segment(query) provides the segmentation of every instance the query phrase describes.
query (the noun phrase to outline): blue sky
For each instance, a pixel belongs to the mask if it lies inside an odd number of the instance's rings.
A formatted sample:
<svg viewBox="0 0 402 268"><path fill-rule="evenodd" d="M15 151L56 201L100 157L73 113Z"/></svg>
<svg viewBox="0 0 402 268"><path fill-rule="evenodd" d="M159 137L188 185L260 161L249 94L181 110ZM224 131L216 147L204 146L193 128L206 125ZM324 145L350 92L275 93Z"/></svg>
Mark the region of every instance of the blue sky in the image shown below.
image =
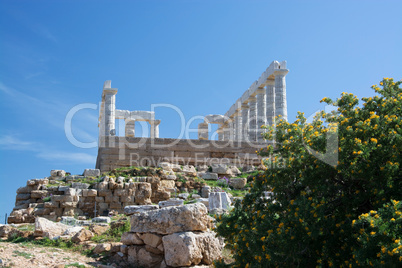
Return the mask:
<svg viewBox="0 0 402 268"><path fill-rule="evenodd" d="M402 78L402 21L400 17L401 1L154 1L6 1L0 0L0 222L4 220L4 213L10 213L15 201L15 191L29 179L50 176L50 169L63 169L78 175L86 168L94 168L97 148L82 149L72 145L66 137L64 123L68 111L77 105L84 103L98 104L104 80L112 80L112 87L119 88L116 103L117 109L150 110L151 104L165 103L175 105L182 110L187 120L196 115L223 114L260 75L273 60L288 61L287 89L289 121L294 121L297 111L302 111L309 115L324 106L318 101L326 96L336 99L343 91L355 93L359 97L374 95L369 86L377 83L384 77ZM97 140L97 110L85 109L75 114L72 123L73 134L80 142L93 142ZM161 120L160 137L178 137L180 125L178 113L166 108L157 108L155 117ZM195 128L198 122L190 124Z"/></svg>

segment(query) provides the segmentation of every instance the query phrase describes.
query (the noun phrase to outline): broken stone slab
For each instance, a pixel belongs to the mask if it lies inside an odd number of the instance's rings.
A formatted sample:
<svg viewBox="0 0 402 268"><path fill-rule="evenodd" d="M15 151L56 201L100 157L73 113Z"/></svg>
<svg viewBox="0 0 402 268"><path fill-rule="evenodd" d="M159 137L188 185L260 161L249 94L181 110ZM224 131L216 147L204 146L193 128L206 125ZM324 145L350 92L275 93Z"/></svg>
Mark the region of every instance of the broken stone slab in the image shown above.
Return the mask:
<svg viewBox="0 0 402 268"><path fill-rule="evenodd" d="M235 166L229 166L229 169L232 174L237 175L241 174L241 171Z"/></svg>
<svg viewBox="0 0 402 268"><path fill-rule="evenodd" d="M227 165L225 164L213 164L211 165L212 171L213 173L224 174L229 174L227 173L231 171L229 170Z"/></svg>
<svg viewBox="0 0 402 268"><path fill-rule="evenodd" d="M212 218L207 214L207 209L203 203L196 203L180 206L174 206L162 208L158 210L152 210L135 214L131 216L131 232L144 233L171 234L171 233L187 231L206 231L211 225Z"/></svg>
<svg viewBox="0 0 402 268"><path fill-rule="evenodd" d="M126 206L124 209L124 213L129 216L130 215L137 214L135 213L145 212L147 211L159 209L159 206L157 205L132 205L130 206Z"/></svg>
<svg viewBox="0 0 402 268"><path fill-rule="evenodd" d="M217 173L205 172L202 172L198 173L198 176L205 180L218 180L218 175Z"/></svg>
<svg viewBox="0 0 402 268"><path fill-rule="evenodd" d="M222 209L229 210L230 208L231 202L229 197L227 193L225 192L211 192L209 195L209 211L211 211L214 209Z"/></svg>
<svg viewBox="0 0 402 268"><path fill-rule="evenodd" d="M110 217L106 217L102 216L100 217L96 217L92 219L92 222L95 223L109 223L111 222L111 218Z"/></svg>
<svg viewBox="0 0 402 268"><path fill-rule="evenodd" d="M160 208L168 207L173 206L179 206L184 205L184 201L182 199L172 198L171 199L163 201L160 201L158 204Z"/></svg>
<svg viewBox="0 0 402 268"><path fill-rule="evenodd" d="M40 217L37 217L35 221L35 227L34 236L47 237L50 239L53 239L57 237L63 236L67 236L71 238L73 236L79 231L83 228L81 227L72 227L61 223L53 222L44 218Z"/></svg>
<svg viewBox="0 0 402 268"><path fill-rule="evenodd" d="M90 185L90 184L78 182L73 182L71 188L80 189L88 189Z"/></svg>
<svg viewBox="0 0 402 268"><path fill-rule="evenodd" d="M200 198L196 200L196 202L200 202L204 204L208 209L209 207L209 199L207 198Z"/></svg>
<svg viewBox="0 0 402 268"><path fill-rule="evenodd" d="M216 238L215 233L211 232L194 233L192 232L181 232L164 236L162 239L163 241L166 265L174 267L178 267L196 265L201 263L209 265L213 263L213 261L222 257L222 249L223 247L218 238Z"/></svg>
<svg viewBox="0 0 402 268"><path fill-rule="evenodd" d="M98 169L85 169L83 175L85 177L96 177L100 176L100 170Z"/></svg>

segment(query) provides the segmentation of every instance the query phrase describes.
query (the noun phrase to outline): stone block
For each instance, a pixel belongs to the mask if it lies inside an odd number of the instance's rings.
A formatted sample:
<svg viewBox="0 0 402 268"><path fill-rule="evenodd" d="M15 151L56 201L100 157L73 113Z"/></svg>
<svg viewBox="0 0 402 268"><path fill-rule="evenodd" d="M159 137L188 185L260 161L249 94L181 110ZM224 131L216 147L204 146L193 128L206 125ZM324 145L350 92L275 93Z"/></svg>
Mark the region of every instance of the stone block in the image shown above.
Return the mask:
<svg viewBox="0 0 402 268"><path fill-rule="evenodd" d="M33 190L35 191L31 191L31 198L36 198L38 199L46 197L48 195L48 191L44 190Z"/></svg>
<svg viewBox="0 0 402 268"><path fill-rule="evenodd" d="M127 215L131 215L136 214L141 212L145 212L147 211L159 209L159 206L157 205L133 205L131 206L126 206L124 209L124 213Z"/></svg>
<svg viewBox="0 0 402 268"><path fill-rule="evenodd" d="M31 198L31 196L28 192L27 194L19 193L21 194L17 194L16 199L17 200L27 200Z"/></svg>
<svg viewBox="0 0 402 268"><path fill-rule="evenodd" d="M243 189L247 183L247 179L245 178L231 178L229 181L229 186L233 187L235 189Z"/></svg>
<svg viewBox="0 0 402 268"><path fill-rule="evenodd" d="M112 191L110 190L98 190L98 196L104 197L108 196L112 196Z"/></svg>
<svg viewBox="0 0 402 268"><path fill-rule="evenodd" d="M217 173L205 172L202 172L198 173L198 176L205 180L218 180L218 175Z"/></svg>
<svg viewBox="0 0 402 268"><path fill-rule="evenodd" d="M131 215L131 232L146 233L169 234L177 232L190 231L206 231L211 225L211 217L208 216L206 206L200 203L186 205L167 207L157 210L152 210Z"/></svg>
<svg viewBox="0 0 402 268"><path fill-rule="evenodd" d="M176 180L177 179L176 175L166 175L165 178L167 180Z"/></svg>
<svg viewBox="0 0 402 268"><path fill-rule="evenodd" d="M90 197L96 197L97 195L97 190L93 189L89 189L87 192L87 196Z"/></svg>
<svg viewBox="0 0 402 268"><path fill-rule="evenodd" d="M192 232L182 232L168 235L162 238L163 242L166 264L170 266L177 267L196 265L201 263L209 265L213 263L213 261L222 258L222 250L223 246L215 236L214 232L205 232L196 234Z"/></svg>
<svg viewBox="0 0 402 268"><path fill-rule="evenodd" d="M110 217L96 217L92 219L92 222L95 223L110 223L111 221Z"/></svg>
<svg viewBox="0 0 402 268"><path fill-rule="evenodd" d="M53 178L65 177L66 173L64 170L51 170L50 172L50 176Z"/></svg>
<svg viewBox="0 0 402 268"><path fill-rule="evenodd" d="M162 236L160 235L149 233L145 233L143 234L139 234L139 238L144 241L144 243L152 247L157 248L162 242Z"/></svg>
<svg viewBox="0 0 402 268"><path fill-rule="evenodd" d="M26 187L21 187L17 189L17 194L26 194L31 192L31 189L29 187L25 186Z"/></svg>
<svg viewBox="0 0 402 268"><path fill-rule="evenodd" d="M226 192L211 192L209 195L209 210L211 211L215 209L220 209L229 210L230 208L231 202L229 197Z"/></svg>
<svg viewBox="0 0 402 268"><path fill-rule="evenodd" d="M161 180L161 185L160 185L161 187L170 188L175 188L175 184L174 180Z"/></svg>
<svg viewBox="0 0 402 268"><path fill-rule="evenodd" d="M96 177L100 176L100 170L98 169L85 169L83 175L85 177Z"/></svg>
<svg viewBox="0 0 402 268"><path fill-rule="evenodd" d="M77 182L73 182L71 187L77 189L88 189L90 185L86 183Z"/></svg>
<svg viewBox="0 0 402 268"><path fill-rule="evenodd" d="M122 234L121 238L121 242L126 245L144 245L144 241L139 237L137 233L130 232L126 232Z"/></svg>

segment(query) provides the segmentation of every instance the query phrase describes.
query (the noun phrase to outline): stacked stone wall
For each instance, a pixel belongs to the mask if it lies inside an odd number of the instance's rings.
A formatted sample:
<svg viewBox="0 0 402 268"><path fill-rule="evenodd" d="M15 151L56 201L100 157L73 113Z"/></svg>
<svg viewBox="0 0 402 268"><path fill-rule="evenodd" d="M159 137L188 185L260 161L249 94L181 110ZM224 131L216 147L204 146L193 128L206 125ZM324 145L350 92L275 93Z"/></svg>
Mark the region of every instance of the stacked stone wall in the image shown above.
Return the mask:
<svg viewBox="0 0 402 268"><path fill-rule="evenodd" d="M268 142L255 143L235 141L199 140L154 138L114 137L101 137L97 160L96 167L102 171L110 171L116 168L131 166L157 166L162 162L168 162L183 165L192 165L196 166L203 165L223 164L241 167L249 165L257 166L261 164L261 159L256 153L259 149L267 146Z"/></svg>

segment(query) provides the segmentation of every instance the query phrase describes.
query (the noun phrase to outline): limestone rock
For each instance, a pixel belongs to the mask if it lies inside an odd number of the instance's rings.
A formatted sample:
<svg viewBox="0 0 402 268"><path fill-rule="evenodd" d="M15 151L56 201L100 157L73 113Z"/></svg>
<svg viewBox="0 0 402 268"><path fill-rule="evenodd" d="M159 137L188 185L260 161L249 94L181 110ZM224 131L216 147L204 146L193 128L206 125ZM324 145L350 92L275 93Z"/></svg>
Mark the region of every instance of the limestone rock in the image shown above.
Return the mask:
<svg viewBox="0 0 402 268"><path fill-rule="evenodd" d="M160 208L168 207L173 206L177 206L184 205L184 201L180 199L173 198L165 201L160 201L158 204Z"/></svg>
<svg viewBox="0 0 402 268"><path fill-rule="evenodd" d="M98 169L85 169L83 175L85 177L96 177L100 176L100 170Z"/></svg>
<svg viewBox="0 0 402 268"><path fill-rule="evenodd" d="M90 185L86 183L77 182L73 182L72 184L72 188L79 189L88 189Z"/></svg>
<svg viewBox="0 0 402 268"><path fill-rule="evenodd" d="M177 267L195 265L200 264L198 263L211 264L215 260L221 258L222 254L222 245L212 232L192 233L194 232L182 232L168 235L162 238L164 247L165 259L167 265Z"/></svg>
<svg viewBox="0 0 402 268"><path fill-rule="evenodd" d="M92 224L89 226L89 230L93 233L97 235L99 235L105 232L109 229L109 226L105 226L97 224Z"/></svg>
<svg viewBox="0 0 402 268"><path fill-rule="evenodd" d="M229 170L227 165L223 164L212 164L211 167L212 167L212 171L213 173L224 174L228 174Z"/></svg>
<svg viewBox="0 0 402 268"><path fill-rule="evenodd" d="M247 183L247 179L245 178L233 178L229 180L229 186L233 187L235 189L243 189Z"/></svg>
<svg viewBox="0 0 402 268"><path fill-rule="evenodd" d="M76 243L80 243L81 242L90 240L94 235L92 232L84 228L77 233L73 236L71 240Z"/></svg>
<svg viewBox="0 0 402 268"><path fill-rule="evenodd" d="M175 186L175 182L172 180L161 180L161 187L168 188L174 188Z"/></svg>
<svg viewBox="0 0 402 268"><path fill-rule="evenodd" d="M147 251L144 247L134 246L130 246L127 253L128 257L128 262L135 267L147 267L152 268L161 267L161 263L163 262L163 257L162 255L158 255Z"/></svg>
<svg viewBox="0 0 402 268"><path fill-rule="evenodd" d="M230 166L229 169L232 174L237 175L241 174L241 171L235 166Z"/></svg>
<svg viewBox="0 0 402 268"><path fill-rule="evenodd" d="M159 206L157 205L134 205L130 206L126 206L124 209L124 213L127 215L132 215L137 213L144 212L151 210L159 209Z"/></svg>
<svg viewBox="0 0 402 268"><path fill-rule="evenodd" d="M143 182L139 182L138 184L137 182L137 188L135 198L135 203L139 205L153 204L152 203L150 199L152 192L150 183Z"/></svg>
<svg viewBox="0 0 402 268"><path fill-rule="evenodd" d="M111 221L110 217L106 217L102 216L103 217L96 217L92 219L92 222L97 223L110 223Z"/></svg>
<svg viewBox="0 0 402 268"><path fill-rule="evenodd" d="M211 192L209 195L209 211L211 211L214 209L222 209L229 210L230 208L231 202L229 197L226 192Z"/></svg>
<svg viewBox="0 0 402 268"><path fill-rule="evenodd" d="M96 254L100 254L104 252L107 252L111 250L111 244L109 243L100 243L102 244L98 244L94 249L93 252Z"/></svg>
<svg viewBox="0 0 402 268"><path fill-rule="evenodd" d="M162 236L155 234L149 233L145 233L138 236L143 240L145 244L150 246L156 248L162 243Z"/></svg>
<svg viewBox="0 0 402 268"><path fill-rule="evenodd" d="M35 228L34 235L36 236L47 237L51 239L63 235L67 235L71 237L77 233L75 232L77 232L83 228L81 227L76 228L60 223L56 223L41 217L37 217L35 223Z"/></svg>
<svg viewBox="0 0 402 268"><path fill-rule="evenodd" d="M153 210L132 215L131 218L131 231L134 232L145 233L149 232L161 234L169 234L177 232L190 231L206 231L211 224L211 217L208 216L207 209L203 203L195 203L182 206L167 207L157 210Z"/></svg>
<svg viewBox="0 0 402 268"><path fill-rule="evenodd" d="M64 170L52 170L51 169L50 174L52 178L65 177L66 173Z"/></svg>
<svg viewBox="0 0 402 268"><path fill-rule="evenodd" d="M130 232L126 232L122 234L121 241L124 245L143 245L144 243L144 241L139 237L137 233Z"/></svg>
<svg viewBox="0 0 402 268"><path fill-rule="evenodd" d="M205 180L218 180L218 175L217 173L205 172L202 172L198 173L198 176Z"/></svg>

